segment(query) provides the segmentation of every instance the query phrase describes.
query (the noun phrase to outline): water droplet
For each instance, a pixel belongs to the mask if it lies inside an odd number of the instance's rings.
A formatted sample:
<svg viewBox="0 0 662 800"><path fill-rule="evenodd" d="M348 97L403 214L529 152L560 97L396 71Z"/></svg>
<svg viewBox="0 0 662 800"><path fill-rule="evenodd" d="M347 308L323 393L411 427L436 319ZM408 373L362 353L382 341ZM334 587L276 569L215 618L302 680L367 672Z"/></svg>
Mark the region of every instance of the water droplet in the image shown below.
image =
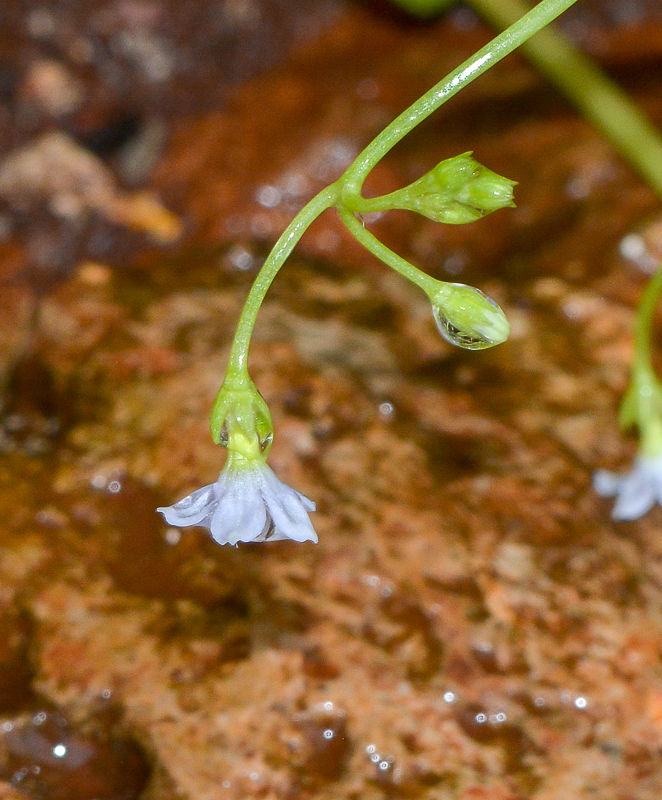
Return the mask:
<svg viewBox="0 0 662 800"><path fill-rule="evenodd" d="M258 191L256 197L258 203L262 206L269 209L275 208L280 204L282 197L282 193L277 187L270 185L264 185Z"/></svg>
<svg viewBox="0 0 662 800"><path fill-rule="evenodd" d="M457 283L447 284L435 295L430 295L434 318L438 329L444 338L451 343L464 349L475 350L485 349L506 341L510 333L510 326L506 317L502 310L494 300L477 288Z"/></svg>
<svg viewBox="0 0 662 800"><path fill-rule="evenodd" d="M394 405L387 401L380 403L379 408L379 412L380 416L384 419L391 419L394 413Z"/></svg>
<svg viewBox="0 0 662 800"><path fill-rule="evenodd" d="M433 312L436 325L443 338L451 344L469 350L478 350L490 348L497 343L483 335L478 335L476 331L464 331L454 325L444 314L442 309L433 304Z"/></svg>

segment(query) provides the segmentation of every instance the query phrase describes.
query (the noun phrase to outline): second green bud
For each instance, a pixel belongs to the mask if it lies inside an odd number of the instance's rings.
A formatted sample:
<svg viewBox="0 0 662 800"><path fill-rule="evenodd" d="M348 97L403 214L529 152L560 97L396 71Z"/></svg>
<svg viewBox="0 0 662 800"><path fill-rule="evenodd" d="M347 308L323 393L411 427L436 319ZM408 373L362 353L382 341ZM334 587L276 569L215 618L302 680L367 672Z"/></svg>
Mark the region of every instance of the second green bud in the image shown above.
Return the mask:
<svg viewBox="0 0 662 800"><path fill-rule="evenodd" d="M474 221L498 209L514 206L513 191L516 182L500 176L479 163L468 152L443 161L415 182L404 188L383 196L363 201L361 211L372 211L392 209L405 209L417 212L435 221L450 224L461 224Z"/></svg>

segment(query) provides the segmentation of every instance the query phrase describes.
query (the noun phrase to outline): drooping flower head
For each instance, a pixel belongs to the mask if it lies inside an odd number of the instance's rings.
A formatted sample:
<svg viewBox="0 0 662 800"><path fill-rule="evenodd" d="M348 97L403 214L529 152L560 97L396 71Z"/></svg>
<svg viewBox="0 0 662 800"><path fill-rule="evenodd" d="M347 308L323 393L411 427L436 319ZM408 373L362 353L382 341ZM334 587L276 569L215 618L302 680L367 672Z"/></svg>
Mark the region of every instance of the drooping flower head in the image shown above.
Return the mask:
<svg viewBox="0 0 662 800"><path fill-rule="evenodd" d="M240 542L290 540L318 542L317 535L308 516L316 508L315 503L277 478L265 461L272 439L271 417L268 408L253 383L248 379L241 384L232 383L222 388L212 410L212 430L215 440L228 449L227 461L217 481L195 491L172 506L158 508L170 525L181 527L197 525L209 528L212 536L219 544L236 544Z"/></svg>
<svg viewBox="0 0 662 800"><path fill-rule="evenodd" d="M307 541L318 542L317 535L308 516L316 508L315 503L280 480L266 463L258 464L248 462L240 456L230 454L227 463L216 482L199 489L173 505L156 509L163 514L168 524L180 527L197 525L209 528L213 539L220 544L236 544L246 542L274 541L288 539L300 542Z"/></svg>
<svg viewBox="0 0 662 800"><path fill-rule="evenodd" d="M622 476L603 470L594 472L593 485L597 493L606 497L617 497L612 512L612 518L617 521L637 519L647 513L656 503L662 505L662 385L655 374L652 357L652 328L655 309L662 291L662 268L649 282L642 296L636 316L635 329L634 355L629 383L622 401L619 416L620 425L625 429L632 426L639 430L639 452L632 471Z"/></svg>

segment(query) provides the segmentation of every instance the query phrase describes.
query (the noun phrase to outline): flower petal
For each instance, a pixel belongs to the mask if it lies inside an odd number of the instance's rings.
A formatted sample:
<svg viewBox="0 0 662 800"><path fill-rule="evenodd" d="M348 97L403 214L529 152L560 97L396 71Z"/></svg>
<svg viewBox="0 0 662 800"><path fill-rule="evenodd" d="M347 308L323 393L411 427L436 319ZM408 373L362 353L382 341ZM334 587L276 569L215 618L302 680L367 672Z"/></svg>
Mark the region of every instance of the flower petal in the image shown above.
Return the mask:
<svg viewBox="0 0 662 800"><path fill-rule="evenodd" d="M618 494L623 478L617 474L603 469L599 469L594 472L593 477L593 489L602 497L612 497Z"/></svg>
<svg viewBox="0 0 662 800"><path fill-rule="evenodd" d="M616 500L612 512L612 519L619 521L627 521L637 519L644 515L657 503L662 504L662 457L653 458L644 456L639 456L630 472L622 476L603 470L598 470L594 475L593 482L594 488L599 495L607 497L615 496Z"/></svg>
<svg viewBox="0 0 662 800"><path fill-rule="evenodd" d="M240 473L231 472L221 476L225 485L225 492L213 515L211 522L211 535L218 543L235 545L239 542L248 542L257 539L265 530L267 514L261 495L256 471L252 470Z"/></svg>
<svg viewBox="0 0 662 800"><path fill-rule="evenodd" d="M160 507L156 510L163 514L168 524L180 527L202 524L207 525L208 521L217 505L217 492L218 482L201 488L169 507Z"/></svg>
<svg viewBox="0 0 662 800"><path fill-rule="evenodd" d="M278 479L271 469L265 465L260 474L262 493L275 528L273 535L267 538L274 540L288 538L298 542L311 541L317 543L318 539L317 535L308 516L308 512L315 510L315 503L306 497Z"/></svg>

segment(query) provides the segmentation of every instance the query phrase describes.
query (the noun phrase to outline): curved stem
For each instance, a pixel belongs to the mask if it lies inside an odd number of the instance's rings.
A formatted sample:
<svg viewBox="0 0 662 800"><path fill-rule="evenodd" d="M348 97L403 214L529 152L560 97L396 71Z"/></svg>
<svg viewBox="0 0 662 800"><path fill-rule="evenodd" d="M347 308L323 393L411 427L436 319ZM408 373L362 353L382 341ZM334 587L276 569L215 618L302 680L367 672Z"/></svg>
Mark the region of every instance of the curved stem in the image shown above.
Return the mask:
<svg viewBox="0 0 662 800"><path fill-rule="evenodd" d="M652 343L653 323L655 312L662 290L662 267L653 276L646 287L641 299L636 315L634 335L634 346L635 352L634 356L633 371L637 370L641 371L646 370L653 374L652 359Z"/></svg>
<svg viewBox="0 0 662 800"><path fill-rule="evenodd" d="M366 176L391 148L422 121L463 88L526 41L530 37L574 4L577 0L544 0L488 44L454 70L401 114L367 146L340 179L343 184L342 202L349 208L354 208L353 198L359 199Z"/></svg>
<svg viewBox="0 0 662 800"><path fill-rule="evenodd" d="M240 379L247 375L247 363L248 347L258 312L268 290L280 268L311 223L325 210L333 206L339 198L340 190L337 182L318 193L295 217L278 240L260 270L249 292L239 320L230 353L226 380Z"/></svg>
<svg viewBox="0 0 662 800"><path fill-rule="evenodd" d="M387 265L412 282L427 293L426 287L438 286L439 282L432 278L424 272L413 265L391 250L366 229L352 211L338 207L339 216L349 231L364 247Z"/></svg>

